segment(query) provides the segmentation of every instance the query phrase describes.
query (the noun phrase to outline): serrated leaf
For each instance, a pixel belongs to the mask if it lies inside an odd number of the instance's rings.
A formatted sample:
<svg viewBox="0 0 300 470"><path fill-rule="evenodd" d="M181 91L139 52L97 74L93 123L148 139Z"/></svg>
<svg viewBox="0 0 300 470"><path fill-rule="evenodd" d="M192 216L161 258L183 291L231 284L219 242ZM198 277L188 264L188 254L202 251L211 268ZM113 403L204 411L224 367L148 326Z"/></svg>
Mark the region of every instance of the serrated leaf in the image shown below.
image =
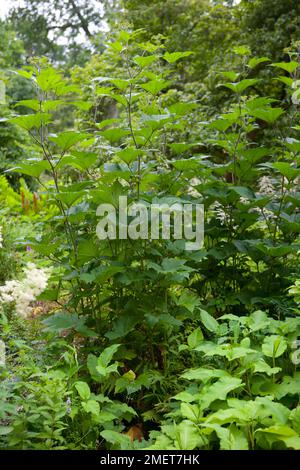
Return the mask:
<svg viewBox="0 0 300 470"><path fill-rule="evenodd" d="M292 73L299 67L299 63L295 61L291 61L289 62L284 62L274 63L270 65L273 67L281 68L291 74Z"/></svg>
<svg viewBox="0 0 300 470"><path fill-rule="evenodd" d="M68 104L72 105L79 109L84 111L88 111L93 105L92 103L87 101L83 101L77 100L78 101L74 101L68 102Z"/></svg>
<svg viewBox="0 0 300 470"><path fill-rule="evenodd" d="M73 150L70 155L68 155L62 158L57 166L57 168L62 168L66 165L68 165L74 168L81 170L86 170L93 166L96 162L98 158L98 156L96 153L90 152L77 151Z"/></svg>
<svg viewBox="0 0 300 470"><path fill-rule="evenodd" d="M265 62L269 61L271 60L267 57L263 57L257 58L255 57L250 59L247 65L251 68L255 68L258 65Z"/></svg>
<svg viewBox="0 0 300 470"><path fill-rule="evenodd" d="M115 340L116 339L125 337L129 332L133 330L139 321L139 318L135 315L127 315L119 318L114 322L112 330L106 333L105 336L111 340Z"/></svg>
<svg viewBox="0 0 300 470"><path fill-rule="evenodd" d="M76 144L85 140L91 137L91 135L86 133L82 133L73 131L64 131L66 132L62 132L56 136L49 136L49 140L54 143L59 147L65 152L66 151Z"/></svg>
<svg viewBox="0 0 300 470"><path fill-rule="evenodd" d="M72 329L79 333L83 336L89 336L87 337L98 336L95 332L89 329L85 324L87 318L80 317L76 314L65 313L63 312L59 312L52 315L46 319L42 323L46 326L45 331L57 332L61 332L65 330Z"/></svg>
<svg viewBox="0 0 300 470"><path fill-rule="evenodd" d="M143 89L149 92L153 95L157 95L159 92L168 87L169 87L172 82L157 78L158 79L151 80L146 83L142 85L140 85Z"/></svg>
<svg viewBox="0 0 300 470"><path fill-rule="evenodd" d="M129 131L124 129L116 128L111 128L113 129L108 129L104 131L100 132L102 133L100 134L112 143L114 143L118 141L123 137L129 134Z"/></svg>
<svg viewBox="0 0 300 470"><path fill-rule="evenodd" d="M62 75L58 73L55 69L51 67L47 67L47 68L41 70L37 76L36 81L40 88L44 91L52 91L56 92L59 88L61 88L65 86L65 82L62 77Z"/></svg>
<svg viewBox="0 0 300 470"><path fill-rule="evenodd" d="M194 53L191 51L187 51L183 52L175 52L171 53L167 52L163 55L163 57L167 62L171 64L174 63L180 59L190 56L190 55Z"/></svg>
<svg viewBox="0 0 300 470"><path fill-rule="evenodd" d="M100 412L100 408L99 403L95 400L88 400L87 402L83 402L82 405L83 409L88 413L90 413L96 417L99 417ZM86 401L86 398L85 399Z"/></svg>
<svg viewBox="0 0 300 470"><path fill-rule="evenodd" d="M51 168L49 162L45 160L41 160L34 163L23 163L16 167L15 167L9 171L12 171L17 172L26 175L34 177L39 178L42 173L46 170L51 170Z"/></svg>
<svg viewBox="0 0 300 470"><path fill-rule="evenodd" d="M39 112L38 113L19 116L14 118L9 119L9 121L13 123L18 125L28 131L34 128L39 128L43 125L45 125L51 122L51 115L47 113L43 113Z"/></svg>
<svg viewBox="0 0 300 470"><path fill-rule="evenodd" d="M146 67L155 61L158 60L158 57L154 55L151 55L147 56L138 56L133 58L133 61L142 68Z"/></svg>
<svg viewBox="0 0 300 470"><path fill-rule="evenodd" d="M138 158L141 154L142 153L141 150L137 149L134 147L127 147L127 148L117 152L116 155L122 160L126 163L129 164L138 159Z"/></svg>
<svg viewBox="0 0 300 470"><path fill-rule="evenodd" d="M176 304L180 306L184 307L192 313L193 313L196 307L200 305L200 301L199 297L195 294L186 290L184 290L180 296L179 299L176 300Z"/></svg>
<svg viewBox="0 0 300 470"><path fill-rule="evenodd" d="M252 86L259 82L261 80L257 79L245 79L238 82L226 83L222 85L230 89L236 93L241 93L251 86Z"/></svg>
<svg viewBox="0 0 300 470"><path fill-rule="evenodd" d="M283 114L284 114L284 110L280 108L267 108L263 109L257 109L249 110L249 114L254 117L270 123L270 124L274 122Z"/></svg>
<svg viewBox="0 0 300 470"><path fill-rule="evenodd" d="M284 176L289 180L293 180L300 175L300 168L296 168L291 165L290 163L286 162L276 162L272 164L272 167L276 169Z"/></svg>
<svg viewBox="0 0 300 470"><path fill-rule="evenodd" d="M125 448L129 447L131 442L129 436L126 435L112 430L105 430L100 432L100 434L104 439L106 441L114 445L119 444L119 446L123 446L123 445L127 446Z"/></svg>

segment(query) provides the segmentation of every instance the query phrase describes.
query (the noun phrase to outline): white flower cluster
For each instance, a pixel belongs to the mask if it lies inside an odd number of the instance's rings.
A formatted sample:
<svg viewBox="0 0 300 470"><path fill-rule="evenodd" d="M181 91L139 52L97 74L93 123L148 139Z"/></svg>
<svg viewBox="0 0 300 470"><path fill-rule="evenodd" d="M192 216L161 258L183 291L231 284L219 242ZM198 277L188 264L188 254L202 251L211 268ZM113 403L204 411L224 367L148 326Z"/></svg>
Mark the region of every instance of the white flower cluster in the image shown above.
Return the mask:
<svg viewBox="0 0 300 470"><path fill-rule="evenodd" d="M41 293L46 288L50 273L45 269L37 268L35 264L29 262L24 269L24 279L20 281L16 280L12 280L6 281L5 285L0 286L0 303L14 303L17 314L25 318L30 314L32 309L31 305Z"/></svg>
<svg viewBox="0 0 300 470"><path fill-rule="evenodd" d="M212 206L213 211L214 209L216 219L217 219L220 221L221 225L225 225L229 223L230 222L230 218L228 214L225 212L223 207L219 202L215 202Z"/></svg>
<svg viewBox="0 0 300 470"><path fill-rule="evenodd" d="M3 239L2 226L0 226L0 248L3 248Z"/></svg>
<svg viewBox="0 0 300 470"><path fill-rule="evenodd" d="M259 188L259 192L260 194L269 195L274 195L275 193L275 189L272 182L271 178L267 176L264 176L260 178L258 184Z"/></svg>

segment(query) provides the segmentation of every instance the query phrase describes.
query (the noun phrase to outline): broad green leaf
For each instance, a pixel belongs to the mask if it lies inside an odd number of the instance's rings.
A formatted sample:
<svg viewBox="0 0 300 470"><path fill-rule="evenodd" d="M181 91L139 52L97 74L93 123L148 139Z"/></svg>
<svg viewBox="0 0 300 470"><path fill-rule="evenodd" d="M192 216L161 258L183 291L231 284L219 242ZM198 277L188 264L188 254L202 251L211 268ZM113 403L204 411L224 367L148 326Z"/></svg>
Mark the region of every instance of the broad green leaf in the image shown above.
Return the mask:
<svg viewBox="0 0 300 470"><path fill-rule="evenodd" d="M173 144L169 144L170 149L171 147L172 152L176 154L177 155L183 153L188 150L194 146L195 146L195 144L181 143L171 143Z"/></svg>
<svg viewBox="0 0 300 470"><path fill-rule="evenodd" d="M155 61L158 60L158 57L154 55L151 55L147 56L140 56L134 57L133 61L142 68L146 67Z"/></svg>
<svg viewBox="0 0 300 470"><path fill-rule="evenodd" d="M252 364L253 366L253 373L264 373L268 375L269 376L275 375L276 374L282 370L280 367L270 367L265 361L261 359L262 360L256 361Z"/></svg>
<svg viewBox="0 0 300 470"><path fill-rule="evenodd" d="M128 102L126 98L126 96L119 94L113 93L109 93L108 96L124 106L128 106ZM132 94L131 97L132 99Z"/></svg>
<svg viewBox="0 0 300 470"><path fill-rule="evenodd" d="M192 158L194 157L186 159L181 159L172 161L172 165L177 169L181 171L188 170L199 170L201 163L197 158Z"/></svg>
<svg viewBox="0 0 300 470"><path fill-rule="evenodd" d="M255 98L251 98L246 101L246 108L251 110L259 108L257 109L260 109L266 107L268 107L273 103L277 102L278 100L272 98L266 97L253 97Z"/></svg>
<svg viewBox="0 0 300 470"><path fill-rule="evenodd" d="M257 58L255 57L250 59L247 65L251 68L255 68L258 65L262 63L270 61L271 60L267 57L263 57Z"/></svg>
<svg viewBox="0 0 300 470"><path fill-rule="evenodd" d="M18 70L14 70L12 71L13 73L23 77L27 79L31 79L33 75L33 70L29 70L29 71L27 70L22 69Z"/></svg>
<svg viewBox="0 0 300 470"><path fill-rule="evenodd" d="M289 376L284 376L282 381L281 383L277 383L273 388L274 395L277 399L281 399L287 395L299 395L300 391L300 373L296 372L293 377Z"/></svg>
<svg viewBox="0 0 300 470"><path fill-rule="evenodd" d="M129 436L126 435L112 430L108 430L101 431L100 434L106 442L110 442L109 443L114 445L118 444L121 447L125 445L126 447L124 448L130 447L130 443L131 443Z"/></svg>
<svg viewBox="0 0 300 470"><path fill-rule="evenodd" d="M159 431L152 431L150 434L152 438L155 438L155 442L150 446L144 448L144 450L151 450L149 451L156 450L176 450L176 449L173 444L173 439L172 439Z"/></svg>
<svg viewBox="0 0 300 470"><path fill-rule="evenodd" d="M181 375L182 378L187 380L204 382L204 383L212 379L213 378L218 378L226 376L228 376L228 373L224 370L217 369L213 368L212 369L204 368L198 368L194 369L191 369Z"/></svg>
<svg viewBox="0 0 300 470"><path fill-rule="evenodd" d="M62 168L67 165L80 170L86 170L93 166L96 162L98 158L98 154L91 152L77 151L73 150L70 155L68 155L62 158L59 163L56 167L57 169Z"/></svg>
<svg viewBox="0 0 300 470"><path fill-rule="evenodd" d="M26 175L31 176L37 178L39 178L42 173L46 170L51 170L51 167L48 161L44 160L41 160L34 163L22 163L18 166L10 170L16 172Z"/></svg>
<svg viewBox="0 0 300 470"><path fill-rule="evenodd" d="M18 101L15 105L15 107L22 106L27 107L34 110L35 111L39 111L40 109L40 102L36 99L26 99L28 100L24 100Z"/></svg>
<svg viewBox="0 0 300 470"><path fill-rule="evenodd" d="M220 409L213 413L208 416L206 422L211 423L216 423L220 425L229 423L231 424L235 422L241 424L247 423L253 419L252 414L248 412L247 405L243 406L245 407L236 408ZM243 400L239 400L241 405L242 405ZM231 399L227 400L228 405ZM252 404L252 401L247 404Z"/></svg>
<svg viewBox="0 0 300 470"><path fill-rule="evenodd" d="M202 424L202 426L205 426L214 430L220 440L220 450L249 450L247 439L243 431L236 426L237 425L232 425L228 428L223 427L217 424Z"/></svg>
<svg viewBox="0 0 300 470"><path fill-rule="evenodd" d="M103 378L99 372L97 371L98 357L93 354L89 354L87 360L87 367L90 374L92 378L95 382L99 382L101 383Z"/></svg>
<svg viewBox="0 0 300 470"><path fill-rule="evenodd" d="M151 80L141 86L143 89L149 92L153 95L156 95L161 91L166 88L170 86L171 83L172 82L161 79L157 78L158 79Z"/></svg>
<svg viewBox="0 0 300 470"><path fill-rule="evenodd" d="M123 137L124 137L129 134L129 131L124 129L116 128L111 128L113 129L108 129L104 131L101 132L101 136L102 135L108 140L112 143L114 143L118 141Z"/></svg>
<svg viewBox="0 0 300 470"><path fill-rule="evenodd" d="M269 397L256 397L255 402L259 403L260 407L259 414L263 417L272 417L273 422L277 424L281 424L282 425L287 423L290 415L290 410L285 406L280 403L274 401Z"/></svg>
<svg viewBox="0 0 300 470"><path fill-rule="evenodd" d="M299 67L299 63L295 61L291 61L289 62L284 62L274 63L270 65L273 67L281 68L291 74L292 73Z"/></svg>
<svg viewBox="0 0 300 470"><path fill-rule="evenodd" d="M87 101L83 101L77 100L78 101L74 101L68 102L68 104L72 105L79 109L84 111L88 111L93 105L92 103Z"/></svg>
<svg viewBox="0 0 300 470"><path fill-rule="evenodd" d="M78 381L75 383L75 387L78 392L80 396L83 400L87 400L89 399L91 394L90 389L87 383L82 381Z"/></svg>
<svg viewBox="0 0 300 470"><path fill-rule="evenodd" d="M202 437L201 432L193 423L187 420L183 420L175 429L175 438L176 436L175 444L176 448L180 450L192 450L203 446L205 442L204 438Z"/></svg>
<svg viewBox="0 0 300 470"><path fill-rule="evenodd" d="M198 395L193 394L188 392L189 391L184 391L180 392L171 398L185 403L189 403L194 402L198 400Z"/></svg>
<svg viewBox="0 0 300 470"><path fill-rule="evenodd" d="M198 296L187 290L184 290L180 296L179 299L176 300L176 304L180 306L184 307L190 311L192 314L196 307L200 305L200 300Z"/></svg>
<svg viewBox="0 0 300 470"><path fill-rule="evenodd" d="M88 261L93 258L96 258L98 253L98 249L96 245L95 245L88 239L83 241L78 244L77 256L79 261L82 263L84 263Z"/></svg>
<svg viewBox="0 0 300 470"><path fill-rule="evenodd" d="M282 76L280 76L275 79L279 81L280 81L289 87L293 87L292 86L294 82L294 80L290 77Z"/></svg>
<svg viewBox="0 0 300 470"><path fill-rule="evenodd" d="M82 91L80 87L76 85L60 85L55 89L55 93L59 96L60 96L71 93L81 93L81 91Z"/></svg>
<svg viewBox="0 0 300 470"><path fill-rule="evenodd" d="M300 450L300 437L291 427L283 425L275 425L265 428L260 428L256 430L256 434L264 434L265 437L270 444L270 448L274 442L281 441L285 443L287 447L293 449Z"/></svg>
<svg viewBox="0 0 300 470"><path fill-rule="evenodd" d="M246 187L239 186L235 186L231 188L231 189L242 197L251 200L253 200L255 197L254 193L250 188Z"/></svg>
<svg viewBox="0 0 300 470"><path fill-rule="evenodd" d="M39 113L34 114L24 115L9 119L9 121L29 131L30 130L34 128L39 128L43 125L46 125L51 122L51 116L50 114L38 112Z"/></svg>
<svg viewBox="0 0 300 470"><path fill-rule="evenodd" d="M251 331L251 332L255 332L267 328L270 324L270 320L267 314L260 310L258 310L254 312L247 318L247 324Z"/></svg>
<svg viewBox="0 0 300 470"><path fill-rule="evenodd" d="M183 58L190 56L190 55L194 53L191 51L187 51L183 52L175 52L171 53L167 52L163 55L163 57L167 62L171 64L174 63L180 59Z"/></svg>
<svg viewBox="0 0 300 470"><path fill-rule="evenodd" d="M193 349L198 346L203 339L204 339L203 334L200 328L198 327L188 336L187 340L188 346L192 349Z"/></svg>
<svg viewBox="0 0 300 470"><path fill-rule="evenodd" d="M117 152L116 153L117 156L126 163L129 164L136 160L141 154L142 153L141 150L137 149L134 147L128 147L124 149Z"/></svg>
<svg viewBox="0 0 300 470"><path fill-rule="evenodd" d="M289 418L292 423L292 426L295 431L300 435L300 406L298 406L292 410Z"/></svg>
<svg viewBox="0 0 300 470"><path fill-rule="evenodd" d="M228 393L241 387L242 383L242 380L235 377L228 376L224 376L217 380L214 384L210 385L206 385L202 390L200 397L200 401L202 409L208 408L213 401L217 400L226 400Z"/></svg>
<svg viewBox="0 0 300 470"><path fill-rule="evenodd" d="M112 265L108 266L101 266L89 272L81 273L80 277L81 280L87 283L93 283L104 284L108 279L112 278L115 274L123 272L126 268L123 266L117 266Z"/></svg>
<svg viewBox="0 0 300 470"><path fill-rule="evenodd" d="M103 366L107 366L110 362L112 359L114 355L120 347L122 345L118 344L114 344L104 349L104 350L100 355L97 362Z"/></svg>
<svg viewBox="0 0 300 470"><path fill-rule="evenodd" d="M66 132L62 132L56 136L49 136L49 140L54 143L64 151L64 152L69 149L73 146L87 139L92 136L90 134L77 132L73 131L64 131Z"/></svg>
<svg viewBox="0 0 300 470"><path fill-rule="evenodd" d="M197 423L201 417L202 416L202 412L198 405L194 404L186 403L182 402L184 403L181 403L180 410L182 417L188 419L193 422Z"/></svg>
<svg viewBox="0 0 300 470"><path fill-rule="evenodd" d="M285 144L287 148L296 153L300 152L300 141L296 139L287 137L289 138L286 138L286 142Z"/></svg>
<svg viewBox="0 0 300 470"><path fill-rule="evenodd" d="M51 66L40 71L36 78L36 81L40 88L45 92L52 91L56 92L59 88L61 88L65 86L65 82L61 74L60 74L53 68Z"/></svg>
<svg viewBox="0 0 300 470"><path fill-rule="evenodd" d="M96 417L99 417L100 412L100 408L99 403L95 400L88 400L87 402L83 402L82 405L83 409L88 413L90 413ZM87 398L84 399L87 400ZM81 398L83 398L82 396Z"/></svg>
<svg viewBox="0 0 300 470"><path fill-rule="evenodd" d="M130 315L132 316L127 315L119 318L115 321L113 325L112 330L105 334L105 336L111 340L111 341L116 339L125 337L129 332L133 330L139 321L139 318L135 315Z"/></svg>
<svg viewBox="0 0 300 470"><path fill-rule="evenodd" d="M61 192L57 194L56 194L55 198L66 204L69 207L73 205L76 201L80 199L86 194L84 190L82 191L71 191Z"/></svg>
<svg viewBox="0 0 300 470"><path fill-rule="evenodd" d="M208 331L215 333L217 333L219 328L219 325L216 319L212 317L209 313L204 310L201 309L200 313L200 317L203 324Z"/></svg>
<svg viewBox="0 0 300 470"><path fill-rule="evenodd" d="M265 338L262 345L262 351L265 356L275 358L279 357L284 353L287 348L287 344L285 339L283 337L276 335L272 335Z"/></svg>
<svg viewBox="0 0 300 470"><path fill-rule="evenodd" d="M65 330L75 330L83 336L91 337L98 336L94 331L90 329L85 325L86 319L85 317L80 317L75 313L73 314L69 313L59 312L50 316L42 322L45 327L45 331L57 332L59 333Z"/></svg>
<svg viewBox="0 0 300 470"><path fill-rule="evenodd" d="M232 82L236 82L240 75L241 74L234 71L223 71L219 73L219 75L231 81Z"/></svg>
<svg viewBox="0 0 300 470"><path fill-rule="evenodd" d="M221 118L208 124L208 128L211 129L215 129L219 131L225 132L233 123L232 121L228 119L223 119Z"/></svg>
<svg viewBox="0 0 300 470"><path fill-rule="evenodd" d="M197 104L193 102L177 102L179 103L175 103L168 107L168 111L172 114L176 114L177 115L182 116L188 113L197 107Z"/></svg>
<svg viewBox="0 0 300 470"><path fill-rule="evenodd" d="M226 83L222 85L230 89L236 93L241 93L251 86L255 85L256 84L261 80L257 79L245 79L235 83Z"/></svg>
<svg viewBox="0 0 300 470"><path fill-rule="evenodd" d="M111 83L121 90L125 90L130 85L130 81L128 80L116 78L110 80Z"/></svg>
<svg viewBox="0 0 300 470"><path fill-rule="evenodd" d="M0 427L0 436L3 436L11 433L14 429L12 426L8 426L2 425Z"/></svg>
<svg viewBox="0 0 300 470"><path fill-rule="evenodd" d="M284 162L276 162L272 164L273 168L277 169L279 172L289 180L293 180L299 176L300 174L300 168L296 168L291 165L290 163Z"/></svg>
<svg viewBox="0 0 300 470"><path fill-rule="evenodd" d="M266 108L264 109L257 109L249 110L249 114L254 117L270 123L270 124L276 121L284 112L284 110L280 108Z"/></svg>

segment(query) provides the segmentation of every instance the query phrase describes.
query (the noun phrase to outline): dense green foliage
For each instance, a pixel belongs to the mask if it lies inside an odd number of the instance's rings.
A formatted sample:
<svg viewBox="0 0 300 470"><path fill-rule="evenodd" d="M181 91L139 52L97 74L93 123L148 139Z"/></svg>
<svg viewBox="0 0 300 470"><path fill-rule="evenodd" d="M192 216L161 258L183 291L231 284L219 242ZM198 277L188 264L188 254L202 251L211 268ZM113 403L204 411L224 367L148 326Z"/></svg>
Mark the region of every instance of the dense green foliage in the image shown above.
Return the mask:
<svg viewBox="0 0 300 470"><path fill-rule="evenodd" d="M268 1L245 2L173 1L138 2L129 0L107 17L113 28L105 47L87 34L95 48L76 61L69 50L64 67L55 44L47 43L46 25L40 30L39 52L52 58L33 58L22 69L13 53L5 51L4 80L12 75L8 69L15 68L1 112L0 151L5 157L0 178L0 379L0 449L251 449L300 449L299 362L300 309L299 268L300 197L299 68L295 19L276 48L272 42L283 20L295 9L292 1L269 12L265 25L259 22L261 12L268 9ZM119 196L126 196L129 202L204 204L205 234L203 247L192 252L185 249L184 239L129 239L99 240L96 233L99 204L111 204L118 210ZM32 38L28 31L35 2L28 1L18 16L14 10L10 19L28 51ZM126 27L118 33L116 25L123 22ZM65 70L69 62L77 65Z"/></svg>

